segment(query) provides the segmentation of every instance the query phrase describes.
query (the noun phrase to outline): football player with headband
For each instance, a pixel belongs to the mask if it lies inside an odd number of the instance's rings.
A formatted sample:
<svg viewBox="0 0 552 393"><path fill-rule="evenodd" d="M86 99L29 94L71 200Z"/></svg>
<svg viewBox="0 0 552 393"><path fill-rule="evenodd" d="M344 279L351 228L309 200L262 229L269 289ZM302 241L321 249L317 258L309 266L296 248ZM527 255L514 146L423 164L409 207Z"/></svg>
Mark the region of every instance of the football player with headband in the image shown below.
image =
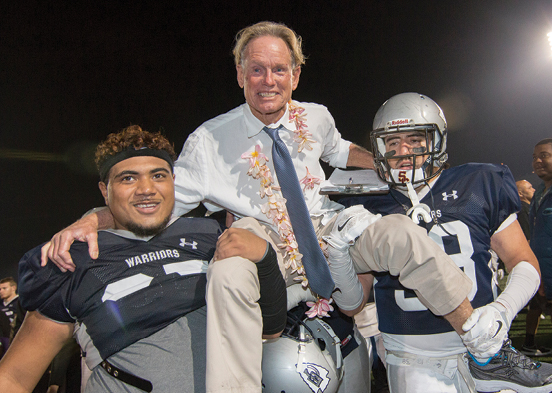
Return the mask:
<svg viewBox="0 0 552 393"><path fill-rule="evenodd" d="M500 314L496 323L508 325L536 292L540 281L540 273L536 258L530 249L515 215L520 209L520 201L512 174L507 167L502 165L471 163L451 168L447 168L447 124L442 109L429 97L416 93L403 93L390 98L377 111L370 136L377 174L391 186L389 194L346 198L340 202L348 206L361 204L370 211L385 216L391 214L407 214L416 223L426 229L430 238L440 246L472 280L473 286L469 298L475 310L462 329L469 331L475 319ZM532 361L512 347L510 340L506 340L497 354L488 354L490 358L474 356L465 350L468 338L456 334L446 321L430 312L412 291L402 286L393 274L376 274L375 293L379 324L387 353L388 378L391 392L456 392L495 391L508 388L520 392L548 392L552 390L552 365ZM497 278L491 267L491 248L501 258L510 274L505 290L497 297Z"/></svg>
<svg viewBox="0 0 552 393"><path fill-rule="evenodd" d="M50 363L66 341L75 334L92 373L86 385L86 392L205 392L206 307L205 303L207 266L209 261L234 256L242 256L255 263L261 290L260 303L266 337L278 336L286 324L286 300L285 283L278 267L275 251L269 243L245 229L234 228L223 231L215 219L172 217L175 198L173 166L176 157L172 146L160 133L152 134L135 125L107 137L96 149L96 161L100 174L99 188L114 218L116 228L98 232L99 257L94 260L89 256L87 243L75 242L70 249L76 267L74 272L62 272L53 264L40 268L41 246L28 252L19 263L19 286L22 305L29 311L20 330L8 352L0 363L0 392L31 392Z"/></svg>

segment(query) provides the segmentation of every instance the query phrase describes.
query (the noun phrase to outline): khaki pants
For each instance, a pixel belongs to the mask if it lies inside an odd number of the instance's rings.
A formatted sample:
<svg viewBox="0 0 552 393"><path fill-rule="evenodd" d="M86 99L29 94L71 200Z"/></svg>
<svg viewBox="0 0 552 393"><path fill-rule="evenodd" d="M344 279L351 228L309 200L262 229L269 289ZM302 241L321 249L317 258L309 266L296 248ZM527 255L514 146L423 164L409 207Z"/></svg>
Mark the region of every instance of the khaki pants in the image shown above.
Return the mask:
<svg viewBox="0 0 552 393"><path fill-rule="evenodd" d="M209 264L207 275L207 356L206 385L207 393L230 392L235 393L250 392L261 393L262 325L261 312L257 302L260 297L256 266L250 261L240 257L232 257ZM384 217L366 229L350 250L358 273L373 271L390 273L398 276L403 285L415 291L424 305L439 316L454 311L467 296L471 289L471 282L446 254L428 237L426 231L416 225L406 216L392 215ZM290 275L283 266L283 254L277 246L280 242L278 234L269 227L248 217L235 222L233 226L247 229L270 242L277 251L280 268L288 286L293 284L294 275ZM314 219L314 225L319 235L328 234L333 226L333 220L324 227L320 226L320 219Z"/></svg>

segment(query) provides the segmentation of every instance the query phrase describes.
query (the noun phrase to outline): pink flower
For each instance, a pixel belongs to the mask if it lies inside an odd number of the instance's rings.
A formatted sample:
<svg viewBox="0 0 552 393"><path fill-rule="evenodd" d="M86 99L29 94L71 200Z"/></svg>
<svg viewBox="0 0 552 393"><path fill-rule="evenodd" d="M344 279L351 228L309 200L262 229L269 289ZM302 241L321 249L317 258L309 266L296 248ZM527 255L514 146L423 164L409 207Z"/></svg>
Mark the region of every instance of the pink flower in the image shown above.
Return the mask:
<svg viewBox="0 0 552 393"><path fill-rule="evenodd" d="M305 148L310 151L311 150L314 148L310 145L313 143L316 143L316 141L307 137L302 137L300 138L296 138L295 141L298 142L299 146L298 147L298 152L302 152Z"/></svg>
<svg viewBox="0 0 552 393"><path fill-rule="evenodd" d="M291 225L286 219L282 220L278 223L278 228L281 240L283 241L291 235L293 235L293 231Z"/></svg>
<svg viewBox="0 0 552 393"><path fill-rule="evenodd" d="M298 130L294 139L294 141L298 143L298 151L301 152L306 147L308 151L313 149L311 145L312 143L316 143L317 142L313 139L309 138L312 134L308 133L307 131L301 130L302 132Z"/></svg>
<svg viewBox="0 0 552 393"><path fill-rule="evenodd" d="M272 183L271 179L266 177L260 176L260 195L262 199L266 196L264 195L272 196L273 194L271 185Z"/></svg>
<svg viewBox="0 0 552 393"><path fill-rule="evenodd" d="M321 182L321 178L313 175L309 173L308 167L306 167L307 171L307 172L306 176L302 179L300 181L301 184L304 184L303 191L305 191L305 189L313 189L315 185L316 184L320 184Z"/></svg>
<svg viewBox="0 0 552 393"><path fill-rule="evenodd" d="M304 130L304 128L308 128L305 117L303 116L299 117L299 116L295 118L295 123L297 128L297 132L301 132L308 133L308 131Z"/></svg>
<svg viewBox="0 0 552 393"><path fill-rule="evenodd" d="M297 273L300 275L296 277L295 276L294 281L300 281L303 288L307 288L308 286L308 279L307 279L302 266L301 267L297 269Z"/></svg>
<svg viewBox="0 0 552 393"><path fill-rule="evenodd" d="M259 178L259 170L260 170L259 166L253 165L255 166L251 166L248 171L247 174L251 176L255 179Z"/></svg>
<svg viewBox="0 0 552 393"><path fill-rule="evenodd" d="M329 304L333 302L333 299L327 300L329 299L319 298L316 303L312 302L306 302L307 306L312 307L305 313L309 318L313 318L317 316L320 317L327 317L329 316L328 312L335 309Z"/></svg>
<svg viewBox="0 0 552 393"><path fill-rule="evenodd" d="M273 220L273 221L277 220L279 213L277 210L278 209L273 209L270 205L270 203L267 203L261 206L261 210L268 218Z"/></svg>
<svg viewBox="0 0 552 393"><path fill-rule="evenodd" d="M261 148L259 144L255 146L255 151L251 153L243 153L241 156L242 159L249 159L250 163L250 165L252 168L256 166L263 166L268 160L268 158L261 152Z"/></svg>
<svg viewBox="0 0 552 393"><path fill-rule="evenodd" d="M297 106L292 103L292 101L289 101L289 109L290 115L289 120L293 120L294 117L301 115L304 111L305 109L301 107Z"/></svg>

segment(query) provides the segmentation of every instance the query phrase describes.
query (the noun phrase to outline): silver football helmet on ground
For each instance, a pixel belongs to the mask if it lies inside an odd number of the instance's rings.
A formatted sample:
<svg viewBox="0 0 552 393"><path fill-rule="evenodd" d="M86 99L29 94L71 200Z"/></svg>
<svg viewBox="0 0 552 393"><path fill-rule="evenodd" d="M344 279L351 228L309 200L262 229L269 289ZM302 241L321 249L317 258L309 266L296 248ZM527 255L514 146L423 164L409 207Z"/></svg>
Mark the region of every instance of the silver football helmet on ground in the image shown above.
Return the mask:
<svg viewBox="0 0 552 393"><path fill-rule="evenodd" d="M376 113L373 124L373 129L370 136L375 166L378 174L381 179L393 185L403 185L409 180L415 186L423 183L439 174L446 162L448 157L446 152L447 134L447 124L442 109L430 98L424 95L416 93L403 93L394 96L385 102ZM386 138L392 135L404 132L418 132L425 136L426 147L414 148L408 155L397 155L393 149L387 153L385 143ZM414 168L408 176L399 178L396 172L391 170L388 159L407 158L415 162L417 157L424 157L425 160L421 171Z"/></svg>
<svg viewBox="0 0 552 393"><path fill-rule="evenodd" d="M263 344L262 375L263 393L335 393L338 389L343 373L343 361L340 348L340 341L328 324L318 318L310 319L294 319L292 315L288 314L288 324L282 336L276 339L266 340Z"/></svg>

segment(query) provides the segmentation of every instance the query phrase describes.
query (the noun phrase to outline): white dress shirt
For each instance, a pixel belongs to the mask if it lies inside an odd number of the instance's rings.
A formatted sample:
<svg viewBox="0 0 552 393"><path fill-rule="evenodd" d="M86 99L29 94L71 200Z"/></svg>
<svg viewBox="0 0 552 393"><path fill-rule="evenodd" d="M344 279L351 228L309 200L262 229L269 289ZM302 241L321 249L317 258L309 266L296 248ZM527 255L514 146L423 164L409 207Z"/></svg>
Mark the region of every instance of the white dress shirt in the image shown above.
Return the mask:
<svg viewBox="0 0 552 393"><path fill-rule="evenodd" d="M276 186L278 182L271 159L272 139L262 130L265 125L253 115L247 103L204 123L189 136L175 165L176 185L176 196L175 215L182 215L193 209L202 201L210 212L226 209L239 218L252 217L273 227L273 224L261 210L261 206L267 202L267 197L260 198L260 181L251 177L247 173L250 167L249 160L241 158L243 153L252 153L258 144L263 154L269 158L268 164ZM293 102L306 110L302 113L306 118L307 129L316 143L311 144L313 150L303 149L302 153L298 153L298 143L294 141L295 122L289 120L289 108L279 121L268 127L284 126L279 135L289 149L299 179L305 178L308 169L311 174L325 180L325 175L320 163L320 159L334 167L345 168L348 158L350 142L342 139L327 108L318 104ZM304 194L309 211L312 217L324 216L323 222L332 217L342 206L330 200L327 196L319 194L320 185L316 183L313 189L305 189Z"/></svg>

